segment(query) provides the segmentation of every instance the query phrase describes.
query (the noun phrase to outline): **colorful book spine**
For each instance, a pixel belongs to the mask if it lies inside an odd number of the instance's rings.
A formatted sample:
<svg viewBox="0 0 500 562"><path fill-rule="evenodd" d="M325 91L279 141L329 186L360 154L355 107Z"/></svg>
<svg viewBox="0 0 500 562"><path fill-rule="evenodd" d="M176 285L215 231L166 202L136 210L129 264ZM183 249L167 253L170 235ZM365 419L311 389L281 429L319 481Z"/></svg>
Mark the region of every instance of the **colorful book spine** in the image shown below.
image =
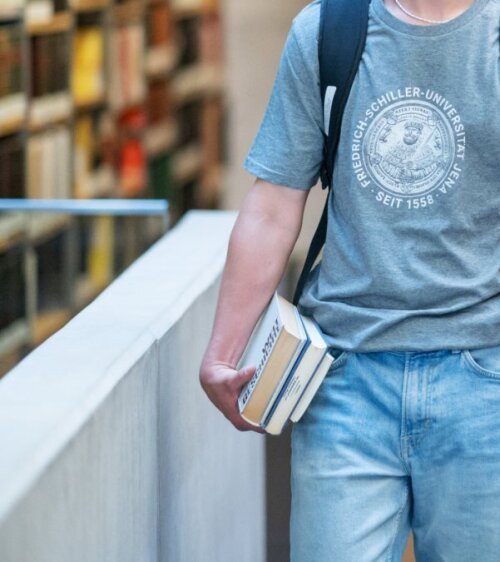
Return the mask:
<svg viewBox="0 0 500 562"><path fill-rule="evenodd" d="M102 99L105 91L104 62L104 35L101 27L95 26L85 26L78 29L75 33L73 41L72 88L74 101L78 105L92 104Z"/></svg>

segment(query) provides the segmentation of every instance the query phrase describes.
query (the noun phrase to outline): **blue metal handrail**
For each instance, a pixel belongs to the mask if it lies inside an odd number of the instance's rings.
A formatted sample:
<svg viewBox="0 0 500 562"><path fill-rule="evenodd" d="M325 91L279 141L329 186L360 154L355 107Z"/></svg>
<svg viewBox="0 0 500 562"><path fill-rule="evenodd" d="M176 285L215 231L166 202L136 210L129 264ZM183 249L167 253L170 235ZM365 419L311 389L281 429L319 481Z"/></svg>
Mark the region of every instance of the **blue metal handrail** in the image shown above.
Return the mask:
<svg viewBox="0 0 500 562"><path fill-rule="evenodd" d="M67 213L79 215L167 215L169 208L169 204L167 200L153 199L87 199L83 200L61 199L0 199L0 211L48 212Z"/></svg>

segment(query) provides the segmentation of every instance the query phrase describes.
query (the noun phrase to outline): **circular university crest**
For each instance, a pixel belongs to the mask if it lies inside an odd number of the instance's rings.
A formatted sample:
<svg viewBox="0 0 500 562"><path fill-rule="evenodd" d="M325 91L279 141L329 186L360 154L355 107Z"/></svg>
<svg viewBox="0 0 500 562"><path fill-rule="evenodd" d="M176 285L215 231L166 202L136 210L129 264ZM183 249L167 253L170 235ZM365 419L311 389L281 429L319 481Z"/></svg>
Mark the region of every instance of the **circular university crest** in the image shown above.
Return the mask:
<svg viewBox="0 0 500 562"><path fill-rule="evenodd" d="M377 115L370 125L363 140L362 155L365 169L375 183L392 194L401 196L423 195L432 191L447 177L454 163L456 146L454 133L451 124L443 112L437 107L423 100L407 100L394 103L385 110Z"/></svg>

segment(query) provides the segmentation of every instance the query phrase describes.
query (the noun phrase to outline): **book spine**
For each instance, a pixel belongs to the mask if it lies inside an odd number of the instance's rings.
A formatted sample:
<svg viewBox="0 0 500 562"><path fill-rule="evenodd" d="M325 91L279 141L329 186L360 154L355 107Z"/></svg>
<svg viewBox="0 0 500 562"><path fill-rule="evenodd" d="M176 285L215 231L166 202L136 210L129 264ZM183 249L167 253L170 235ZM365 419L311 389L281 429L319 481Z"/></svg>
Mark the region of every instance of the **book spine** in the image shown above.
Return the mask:
<svg viewBox="0 0 500 562"><path fill-rule="evenodd" d="M276 435L280 434L283 428L300 399L309 382L315 377L319 369L324 358L324 354L322 358L311 372L307 373L297 369L281 395L276 402L273 409L269 414L263 425L268 433Z"/></svg>
<svg viewBox="0 0 500 562"><path fill-rule="evenodd" d="M238 400L239 411L242 412L250 398L259 380L265 366L274 348L280 332L280 325L279 318L276 318L268 335L262 350L262 355L252 379L246 384Z"/></svg>
<svg viewBox="0 0 500 562"><path fill-rule="evenodd" d="M292 382L303 358L310 345L310 339L308 338L299 349L299 352L295 359L291 361L281 380L274 391L261 419L261 425L265 426L274 412L280 401L285 393L287 388Z"/></svg>

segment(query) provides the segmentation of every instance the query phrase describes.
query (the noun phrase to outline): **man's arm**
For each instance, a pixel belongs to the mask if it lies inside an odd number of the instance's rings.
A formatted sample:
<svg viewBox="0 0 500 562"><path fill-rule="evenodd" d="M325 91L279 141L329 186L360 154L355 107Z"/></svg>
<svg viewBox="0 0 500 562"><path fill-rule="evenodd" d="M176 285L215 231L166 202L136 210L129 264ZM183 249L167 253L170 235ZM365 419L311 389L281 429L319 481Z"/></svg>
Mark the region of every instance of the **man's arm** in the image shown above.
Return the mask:
<svg viewBox="0 0 500 562"><path fill-rule="evenodd" d="M212 334L199 373L200 383L210 399L237 429L263 432L245 421L239 414L237 400L243 386L254 374L256 366L244 366L239 372L235 368L256 323L280 282L287 266L290 255L300 233L305 205L309 191L277 185L257 179L246 197L230 236L227 258L223 273Z"/></svg>

